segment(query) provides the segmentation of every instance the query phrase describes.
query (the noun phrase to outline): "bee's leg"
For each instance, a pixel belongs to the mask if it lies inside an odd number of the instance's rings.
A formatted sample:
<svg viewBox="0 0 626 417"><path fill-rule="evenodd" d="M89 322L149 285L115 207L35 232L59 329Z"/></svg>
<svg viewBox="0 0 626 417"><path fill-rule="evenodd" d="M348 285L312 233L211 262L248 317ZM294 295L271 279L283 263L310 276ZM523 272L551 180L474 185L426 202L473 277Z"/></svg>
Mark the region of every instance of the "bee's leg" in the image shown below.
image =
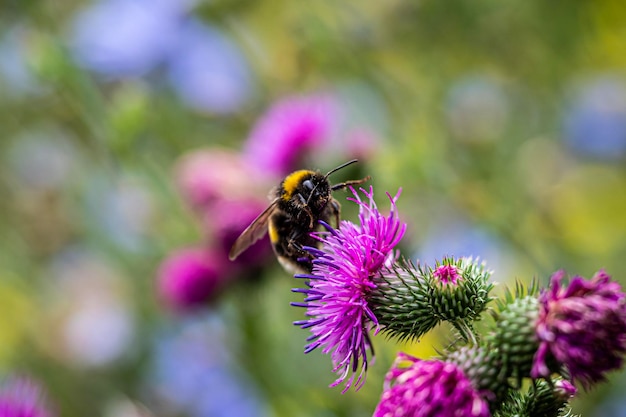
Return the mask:
<svg viewBox="0 0 626 417"><path fill-rule="evenodd" d="M301 231L293 230L289 236L288 241L288 246L290 250L294 249L297 251L301 252L305 252L302 246L298 241L299 241L303 233Z"/></svg>
<svg viewBox="0 0 626 417"><path fill-rule="evenodd" d="M306 212L309 217L309 229L312 229L314 226L314 217L310 209L306 200L302 195L298 193L297 195L299 199L302 204L302 209Z"/></svg>
<svg viewBox="0 0 626 417"><path fill-rule="evenodd" d="M362 184L372 178L370 176L366 176L366 177L359 180L352 180L337 184L333 185L331 188L332 191L334 191L346 188L350 186Z"/></svg>
<svg viewBox="0 0 626 417"><path fill-rule="evenodd" d="M339 228L341 207L339 202L333 198L330 202L330 206L331 215L334 217L335 221L335 228Z"/></svg>
<svg viewBox="0 0 626 417"><path fill-rule="evenodd" d="M298 240L292 239L289 242L289 246L294 249L298 252L302 253L306 253L306 252L301 244L296 241Z"/></svg>
<svg viewBox="0 0 626 417"><path fill-rule="evenodd" d="M313 229L315 227L314 220L315 220L313 215L308 206L305 210L309 218L309 229Z"/></svg>
<svg viewBox="0 0 626 417"><path fill-rule="evenodd" d="M293 254L298 262L300 262L305 259L309 260L313 257L303 246L299 241L303 233L295 233L290 236L288 243L289 252Z"/></svg>

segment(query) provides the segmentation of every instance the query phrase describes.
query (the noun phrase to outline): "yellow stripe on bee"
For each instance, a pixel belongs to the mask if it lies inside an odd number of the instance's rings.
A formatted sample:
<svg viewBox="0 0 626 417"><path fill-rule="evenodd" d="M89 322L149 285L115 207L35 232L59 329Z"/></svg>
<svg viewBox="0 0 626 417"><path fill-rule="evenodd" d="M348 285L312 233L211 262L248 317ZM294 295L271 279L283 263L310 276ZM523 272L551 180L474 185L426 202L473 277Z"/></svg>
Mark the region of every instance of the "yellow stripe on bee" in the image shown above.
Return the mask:
<svg viewBox="0 0 626 417"><path fill-rule="evenodd" d="M283 192L282 198L285 200L289 200L293 195L296 189L301 182L304 177L313 173L313 171L307 170L299 170L290 174L284 179L283 184L284 194Z"/></svg>
<svg viewBox="0 0 626 417"><path fill-rule="evenodd" d="M274 244L278 242L280 238L278 231L272 222L270 221L268 225L268 232L271 243Z"/></svg>

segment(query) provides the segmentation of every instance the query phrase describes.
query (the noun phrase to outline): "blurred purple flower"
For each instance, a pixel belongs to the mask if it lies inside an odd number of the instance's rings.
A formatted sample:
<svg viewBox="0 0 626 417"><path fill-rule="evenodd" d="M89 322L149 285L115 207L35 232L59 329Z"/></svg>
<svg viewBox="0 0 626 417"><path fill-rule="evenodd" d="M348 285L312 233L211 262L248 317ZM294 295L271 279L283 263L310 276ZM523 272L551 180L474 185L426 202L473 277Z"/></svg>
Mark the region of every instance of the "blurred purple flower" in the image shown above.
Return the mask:
<svg viewBox="0 0 626 417"><path fill-rule="evenodd" d="M359 205L359 225L346 221L341 222L339 229L335 230L328 227L329 231L314 234L324 243L321 250L308 248L315 256L312 274L295 275L296 277L310 279L309 289L297 289L293 291L306 294L305 303L292 303L292 305L307 308L306 315L311 318L293 323L305 329L310 328L313 335L306 340L310 342L305 349L306 354L321 346L324 354L332 353L333 372L339 373L339 378L330 385L335 387L348 378L343 392L347 391L354 382L357 390L363 385L368 364L367 349L372 350L369 332L373 326L378 332L378 321L368 304L367 296L376 286L372 279L376 275L396 257L394 248L403 236L406 225L399 220L395 203L396 199L387 194L391 202L391 212L387 217L379 212L373 198L373 187L368 192L361 190L370 201L364 203L357 192L352 189L355 199L350 199Z"/></svg>
<svg viewBox="0 0 626 417"><path fill-rule="evenodd" d="M179 33L177 43L169 57L168 62L169 79L174 88L184 102L189 106L197 110L220 114L228 114L238 110L249 101L253 94L253 85L252 76L248 63L236 44L215 28L192 20L187 21Z"/></svg>
<svg viewBox="0 0 626 417"><path fill-rule="evenodd" d="M46 401L42 387L37 384L32 380L21 377L14 377L3 382L0 388L0 417L50 417L54 415Z"/></svg>
<svg viewBox="0 0 626 417"><path fill-rule="evenodd" d="M561 285L565 274L562 270L557 272L551 277L550 287L539 296L540 312L536 327L536 333L539 340L539 348L535 356L531 376L536 377L549 377L553 370L549 364L555 360L565 367L572 380L580 382L587 387L594 383L605 380L607 372L621 368L626 350L626 296L619 283L612 281L610 276L601 270L588 280L578 276L574 277L568 285Z"/></svg>
<svg viewBox="0 0 626 417"><path fill-rule="evenodd" d="M168 53L175 45L182 19L191 5L189 1L161 0L103 0L85 8L75 18L71 35L71 47L74 55L80 64L94 71L114 78L143 75L162 62Z"/></svg>
<svg viewBox="0 0 626 417"><path fill-rule="evenodd" d="M564 139L569 146L580 153L595 157L611 160L617 160L626 157L626 84L624 80L607 76L595 79L583 86L581 91L572 106L566 113L564 119Z"/></svg>
<svg viewBox="0 0 626 417"><path fill-rule="evenodd" d="M223 286L230 277L226 260L218 254L202 248L185 248L173 252L162 262L158 272L158 291L167 304L177 310L186 311L207 303Z"/></svg>
<svg viewBox="0 0 626 417"><path fill-rule="evenodd" d="M400 352L385 379L384 390L380 401L372 417L455 417L459 416L474 417L487 417L491 415L487 403L479 394L463 371L454 364L436 360L422 360Z"/></svg>
<svg viewBox="0 0 626 417"><path fill-rule="evenodd" d="M307 152L320 146L328 140L335 126L338 108L336 101L328 94L316 94L307 96L293 96L284 98L273 104L270 108L256 123L246 142L244 150L246 158L263 172L279 177L286 175L298 167L302 158Z"/></svg>

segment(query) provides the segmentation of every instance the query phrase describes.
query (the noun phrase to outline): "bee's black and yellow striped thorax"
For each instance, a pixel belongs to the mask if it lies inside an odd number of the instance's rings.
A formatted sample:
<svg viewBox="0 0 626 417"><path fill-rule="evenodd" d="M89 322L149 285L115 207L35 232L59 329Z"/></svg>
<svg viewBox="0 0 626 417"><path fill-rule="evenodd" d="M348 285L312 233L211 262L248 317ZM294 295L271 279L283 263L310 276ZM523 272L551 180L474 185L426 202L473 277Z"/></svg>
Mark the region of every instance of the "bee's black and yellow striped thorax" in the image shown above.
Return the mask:
<svg viewBox="0 0 626 417"><path fill-rule="evenodd" d="M282 181L279 192L279 196L282 200L286 201L290 200L302 182L316 174L314 171L308 170L299 170L290 174Z"/></svg>
<svg viewBox="0 0 626 417"><path fill-rule="evenodd" d="M277 210L272 214L268 226L269 237L280 262L286 268L294 271L299 270L310 271L312 267L310 254L301 248L308 246L319 247L319 241L310 236L311 232L319 229L319 220L329 221L331 216L336 216L335 212L338 208L338 204L328 205L332 199L330 185L326 177L319 172L308 170L298 170L288 175L276 190Z"/></svg>

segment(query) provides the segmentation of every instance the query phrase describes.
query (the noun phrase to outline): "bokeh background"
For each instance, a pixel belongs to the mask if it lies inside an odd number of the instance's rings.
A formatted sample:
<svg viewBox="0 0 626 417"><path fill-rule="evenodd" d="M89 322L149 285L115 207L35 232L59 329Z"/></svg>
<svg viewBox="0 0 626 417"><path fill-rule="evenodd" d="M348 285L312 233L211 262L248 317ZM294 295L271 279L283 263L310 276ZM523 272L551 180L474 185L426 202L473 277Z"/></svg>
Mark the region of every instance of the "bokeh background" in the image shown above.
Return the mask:
<svg viewBox="0 0 626 417"><path fill-rule="evenodd" d="M235 265L224 255L235 236L267 203L266 192L293 168L310 167L326 171L355 156L361 162L333 175L334 182L370 174L381 209L389 207L383 192L403 190L398 204L402 218L409 224L402 254L429 264L447 255L473 255L485 260L500 284L537 279L544 283L557 268L588 277L602 267L626 285L626 6L619 0L435 1L319 1L309 2L230 0L3 0L0 8L0 374L25 374L42 383L60 416L144 417L149 416L369 416L378 400L385 372L398 348L428 356L446 340L446 329L407 347L376 337L377 359L362 390L343 394L326 386L334 380L329 357L318 352L303 355L306 332L290 324L304 313L288 304L302 297L289 291L300 284L280 268L263 241ZM614 373L610 382L576 400L574 410L588 416L626 416L625 373ZM349 220L355 213L344 193L336 193Z"/></svg>

